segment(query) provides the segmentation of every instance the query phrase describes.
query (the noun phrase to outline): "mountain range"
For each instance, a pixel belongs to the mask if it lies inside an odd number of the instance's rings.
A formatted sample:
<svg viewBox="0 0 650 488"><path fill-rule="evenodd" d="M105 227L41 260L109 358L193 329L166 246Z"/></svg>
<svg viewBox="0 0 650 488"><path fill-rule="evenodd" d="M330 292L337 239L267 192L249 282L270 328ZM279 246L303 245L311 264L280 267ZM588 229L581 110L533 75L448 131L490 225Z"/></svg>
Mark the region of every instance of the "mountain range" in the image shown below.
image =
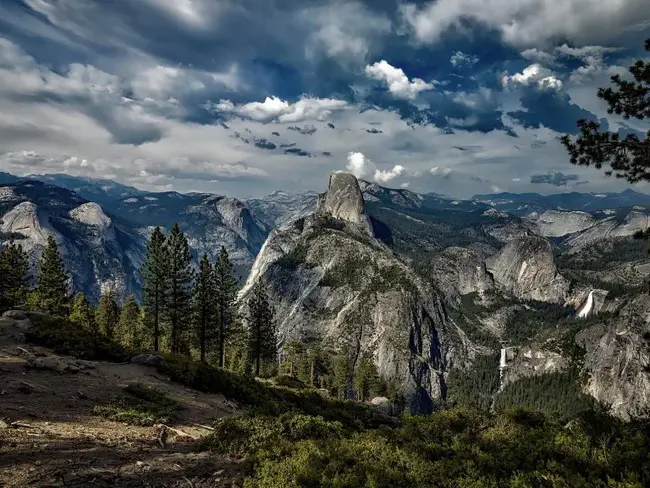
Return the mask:
<svg viewBox="0 0 650 488"><path fill-rule="evenodd" d="M222 246L226 246L242 280L241 304L256 281L264 281L276 310L281 344L293 339L316 339L348 355L351 388L354 369L364 355L372 357L381 376L402 393L412 413L429 413L440 399L498 403L513 397L523 397L550 378L575 397L575 404L596 400L623 418L646 415L650 399L649 302L644 285L650 276L650 263L643 242L632 239L634 232L649 227L650 197L630 190L616 194L569 193L547 196L532 194L478 195L467 201L379 186L345 173L333 173L324 194L276 192L264 198L245 200L204 193L148 192L109 181L56 175L17 177L2 172L0 176L0 238L21 242L35 264L49 234L55 237L72 272L74 286L96 301L105 286L115 287L120 295L141 294L140 274L148 236L154 226L168 227L179 221L195 255L205 252L214 258Z"/></svg>

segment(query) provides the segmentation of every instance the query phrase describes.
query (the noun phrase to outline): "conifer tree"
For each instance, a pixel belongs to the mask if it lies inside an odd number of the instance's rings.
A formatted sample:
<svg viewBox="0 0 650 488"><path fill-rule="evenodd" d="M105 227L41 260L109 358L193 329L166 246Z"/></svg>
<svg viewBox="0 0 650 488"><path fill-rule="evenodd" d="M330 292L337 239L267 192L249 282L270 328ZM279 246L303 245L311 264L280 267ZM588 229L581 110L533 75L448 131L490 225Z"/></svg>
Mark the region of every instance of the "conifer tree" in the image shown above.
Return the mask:
<svg viewBox="0 0 650 488"><path fill-rule="evenodd" d="M20 245L10 242L0 252L0 313L10 309L18 307L24 304L27 298L29 262L28 257Z"/></svg>
<svg viewBox="0 0 650 488"><path fill-rule="evenodd" d="M165 237L160 227L156 227L149 240L147 247L146 261L142 269L144 298L148 319L147 323L151 325L151 340L155 352L159 351L160 343L160 338L162 334L162 322L169 296L169 256Z"/></svg>
<svg viewBox="0 0 650 488"><path fill-rule="evenodd" d="M354 379L354 385L358 401L363 401L369 398L372 394L376 393L380 385L380 379L374 362L370 356L364 353L359 360L356 369Z"/></svg>
<svg viewBox="0 0 650 488"><path fill-rule="evenodd" d="M262 282L259 281L253 285L250 297L248 301L248 315L247 319L249 332L249 360L255 368L255 375L259 376L262 363L268 361L273 361L277 354L276 333L272 307L268 299L266 288Z"/></svg>
<svg viewBox="0 0 650 488"><path fill-rule="evenodd" d="M38 270L36 291L38 299L38 307L42 310L53 315L67 316L69 312L71 299L69 285L69 276L66 270L55 240L52 236L48 236L47 243Z"/></svg>
<svg viewBox="0 0 650 488"><path fill-rule="evenodd" d="M189 353L189 342L186 337L191 312L191 289L193 277L193 271L191 267L191 255L189 245L185 236L180 229L179 225L175 224L171 230L167 245L169 260L169 300L167 310L170 328L171 353Z"/></svg>
<svg viewBox="0 0 650 488"><path fill-rule="evenodd" d="M217 317L219 329L218 338L218 343L219 365L225 368L225 346L228 341L228 336L235 333L234 328L236 321L235 304L237 292L237 281L235 277L234 270L226 249L223 246L220 251L219 257L214 266L214 278L216 293L216 302Z"/></svg>
<svg viewBox="0 0 650 488"><path fill-rule="evenodd" d="M215 319L216 317L215 308L216 307L214 273L213 268L208 259L207 254L202 254L199 265L199 271L196 277L193 293L193 303L194 329L196 341L200 352L200 360L205 362L207 351L213 346L218 335L218 329Z"/></svg>
<svg viewBox="0 0 650 488"><path fill-rule="evenodd" d="M88 301L84 293L80 292L75 295L70 316L70 321L81 327L95 332L98 331L95 316L95 311L91 304Z"/></svg>
<svg viewBox="0 0 650 488"><path fill-rule="evenodd" d="M121 344L136 351L142 349L142 325L141 321L142 315L137 301L133 295L129 295L123 304L119 318L115 335L119 340Z"/></svg>
<svg viewBox="0 0 650 488"><path fill-rule="evenodd" d="M110 288L105 290L100 297L97 313L97 324L100 332L110 339L114 338L120 315L120 310L114 290Z"/></svg>

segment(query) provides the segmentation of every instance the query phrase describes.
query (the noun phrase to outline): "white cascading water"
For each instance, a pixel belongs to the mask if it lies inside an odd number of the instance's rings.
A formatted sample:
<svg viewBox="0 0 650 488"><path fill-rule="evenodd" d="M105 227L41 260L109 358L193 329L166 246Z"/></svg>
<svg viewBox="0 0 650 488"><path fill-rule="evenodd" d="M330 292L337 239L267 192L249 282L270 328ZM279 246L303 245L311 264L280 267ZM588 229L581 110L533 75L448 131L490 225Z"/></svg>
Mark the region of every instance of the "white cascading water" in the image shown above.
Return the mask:
<svg viewBox="0 0 650 488"><path fill-rule="evenodd" d="M580 318L586 318L592 310L594 301L593 296L594 291L593 290L589 293L587 301L584 307L579 311L578 316Z"/></svg>
<svg viewBox="0 0 650 488"><path fill-rule="evenodd" d="M504 370L506 366L506 349L502 348L500 351L499 375L499 391L501 391L503 387L503 382Z"/></svg>

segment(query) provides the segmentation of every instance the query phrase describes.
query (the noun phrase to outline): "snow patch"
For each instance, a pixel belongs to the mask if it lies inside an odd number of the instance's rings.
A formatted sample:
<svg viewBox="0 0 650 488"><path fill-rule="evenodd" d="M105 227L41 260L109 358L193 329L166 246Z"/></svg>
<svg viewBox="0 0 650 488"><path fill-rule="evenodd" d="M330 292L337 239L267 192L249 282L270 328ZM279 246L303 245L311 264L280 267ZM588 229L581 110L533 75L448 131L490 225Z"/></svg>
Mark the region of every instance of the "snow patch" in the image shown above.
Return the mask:
<svg viewBox="0 0 650 488"><path fill-rule="evenodd" d="M128 198L123 201L123 203L131 204L139 202L137 198Z"/></svg>

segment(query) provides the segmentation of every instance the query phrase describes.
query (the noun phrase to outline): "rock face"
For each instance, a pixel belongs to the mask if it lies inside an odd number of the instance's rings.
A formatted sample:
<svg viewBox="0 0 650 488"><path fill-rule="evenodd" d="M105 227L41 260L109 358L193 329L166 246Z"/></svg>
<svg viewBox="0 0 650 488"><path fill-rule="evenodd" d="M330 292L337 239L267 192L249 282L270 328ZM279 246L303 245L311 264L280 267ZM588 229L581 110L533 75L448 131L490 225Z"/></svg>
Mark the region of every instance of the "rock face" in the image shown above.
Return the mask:
<svg viewBox="0 0 650 488"><path fill-rule="evenodd" d="M459 296L475 292L483 293L494 288L495 284L492 276L488 271L483 256L474 250L456 247L450 247L434 257L431 263L431 267L435 274L433 278L437 285L449 300L457 300Z"/></svg>
<svg viewBox="0 0 650 488"><path fill-rule="evenodd" d="M559 274L555 264L550 243L545 238L530 234L513 241L508 244L498 253L487 260L487 268L501 288L521 299L529 299L547 302L564 302L569 286L566 279Z"/></svg>
<svg viewBox="0 0 650 488"><path fill-rule="evenodd" d="M559 237L583 231L594 225L595 219L591 214L584 212L569 212L554 210L549 210L540 214L534 213L526 217L524 220L530 223L538 234L545 237Z"/></svg>
<svg viewBox="0 0 650 488"><path fill-rule="evenodd" d="M275 308L281 345L291 339L315 338L326 346L348 357L349 363L348 394L352 396L354 368L362 354L372 357L382 378L398 387L405 396L411 413L425 413L431 411L435 399L444 396L446 391L445 379L447 368L451 361L461 362L464 355L455 327L447 322L441 298L431 286L419 278L382 243L367 234L365 213L356 179L351 175L335 174L331 179L328 194L323 195L318 213L295 222L288 230L272 232L257 258L248 281L240 294L240 302L244 310L248 294L255 281L264 282Z"/></svg>
<svg viewBox="0 0 650 488"><path fill-rule="evenodd" d="M317 208L317 213L325 214L337 219L349 222L358 226L369 234L373 234L372 228L370 220L365 211L364 200L357 180L355 176L349 173L340 172L330 174L328 190L319 200Z"/></svg>
<svg viewBox="0 0 650 488"><path fill-rule="evenodd" d="M575 341L586 349L584 368L590 374L585 391L597 400L609 406L613 413L624 418L650 416L650 329L649 325L650 309L650 296L643 294L627 304L621 309L617 316L590 327L578 334Z"/></svg>

